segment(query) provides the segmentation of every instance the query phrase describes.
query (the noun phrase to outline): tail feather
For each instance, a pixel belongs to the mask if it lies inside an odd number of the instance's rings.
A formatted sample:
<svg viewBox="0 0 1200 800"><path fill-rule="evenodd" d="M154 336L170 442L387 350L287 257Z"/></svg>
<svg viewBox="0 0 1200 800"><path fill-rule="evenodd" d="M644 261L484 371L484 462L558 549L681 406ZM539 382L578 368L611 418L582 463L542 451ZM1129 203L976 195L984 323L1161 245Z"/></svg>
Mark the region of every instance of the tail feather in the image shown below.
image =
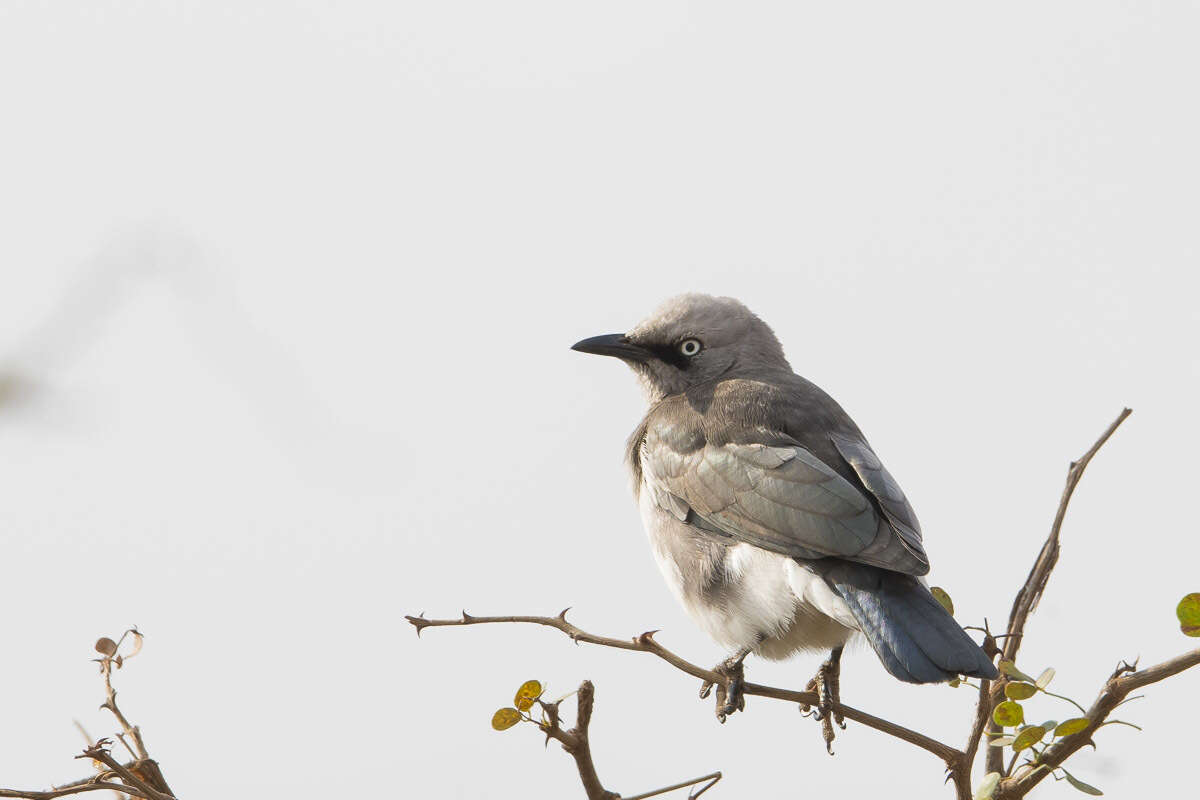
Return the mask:
<svg viewBox="0 0 1200 800"><path fill-rule="evenodd" d="M960 675L994 679L998 674L990 659L921 583L911 576L864 565L840 562L821 573L850 609L868 640L889 673L901 680L914 683L944 682Z"/></svg>

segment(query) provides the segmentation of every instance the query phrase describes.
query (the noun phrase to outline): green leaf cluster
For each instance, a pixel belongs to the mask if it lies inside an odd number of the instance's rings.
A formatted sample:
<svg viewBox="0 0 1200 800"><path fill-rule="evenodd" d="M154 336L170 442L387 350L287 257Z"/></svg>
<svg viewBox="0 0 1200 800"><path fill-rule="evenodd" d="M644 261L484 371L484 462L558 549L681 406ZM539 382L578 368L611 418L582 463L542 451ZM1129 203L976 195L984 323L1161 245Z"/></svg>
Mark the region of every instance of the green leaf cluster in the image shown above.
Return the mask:
<svg viewBox="0 0 1200 800"><path fill-rule="evenodd" d="M990 747L1010 747L1014 754L1026 752L1029 763L1037 765L1045 749L1056 740L1088 731L1094 724L1083 709L1075 700L1050 692L1047 688L1056 676L1052 667L1044 670L1035 678L1019 669L1013 661L1000 661L999 668L1008 679L1004 687L1005 699L993 709L992 720L1005 731L988 742ZM1081 714L1062 721L1050 720L1036 724L1026 723L1026 709L1023 703L1039 694L1043 694L1071 703ZM1056 780L1066 780L1070 785L1087 794L1102 795L1102 791L1077 779L1060 766L1053 773ZM985 800L992 797L1000 778L998 773L990 773L984 780L976 797ZM997 776L993 785L988 783L993 774Z"/></svg>

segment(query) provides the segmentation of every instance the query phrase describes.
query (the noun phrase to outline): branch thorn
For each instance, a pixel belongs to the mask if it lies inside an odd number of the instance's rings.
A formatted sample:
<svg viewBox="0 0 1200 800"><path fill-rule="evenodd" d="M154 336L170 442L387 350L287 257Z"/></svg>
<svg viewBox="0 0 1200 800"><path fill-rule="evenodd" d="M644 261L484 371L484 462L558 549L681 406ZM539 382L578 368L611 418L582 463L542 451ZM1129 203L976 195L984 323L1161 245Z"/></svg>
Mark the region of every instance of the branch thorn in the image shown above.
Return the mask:
<svg viewBox="0 0 1200 800"><path fill-rule="evenodd" d="M425 619L422 611L421 614L417 616L406 615L405 618L408 622L414 626L416 633L419 638L423 629L431 624L430 622Z"/></svg>
<svg viewBox="0 0 1200 800"><path fill-rule="evenodd" d="M654 635L662 629L654 629L656 630L647 631L634 638L635 643L641 645L658 644L654 639Z"/></svg>

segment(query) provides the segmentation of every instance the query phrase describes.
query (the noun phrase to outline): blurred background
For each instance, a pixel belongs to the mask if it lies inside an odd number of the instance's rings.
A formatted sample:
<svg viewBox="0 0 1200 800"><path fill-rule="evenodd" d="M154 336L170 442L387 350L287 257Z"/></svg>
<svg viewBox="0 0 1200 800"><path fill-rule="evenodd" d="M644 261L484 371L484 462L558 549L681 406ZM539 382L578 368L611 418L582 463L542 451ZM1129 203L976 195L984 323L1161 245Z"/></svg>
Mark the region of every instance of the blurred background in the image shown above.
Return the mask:
<svg viewBox="0 0 1200 800"><path fill-rule="evenodd" d="M636 382L622 365L569 352L576 339L629 328L665 297L685 290L737 295L775 327L796 370L829 390L860 423L921 514L936 583L950 590L962 623L1002 623L1052 519L1067 469L1126 404L1136 411L1088 470L1065 524L1063 559L1027 632L1022 668L1057 667L1056 688L1087 705L1120 658L1157 662L1196 645L1178 632L1174 603L1200 586L1195 490L1200 365L1197 356L1198 7L1086 0L1048 4L699 2L7 2L0 6L0 599L6 655L0 662L0 785L34 789L83 776L77 718L94 737L111 733L90 646L136 623L146 649L115 676L120 698L178 795L314 798L361 790L387 797L565 797L580 794L571 759L524 727L499 735L487 723L524 679L539 678L554 696L595 680L594 752L605 785L628 795L720 768L727 776L711 797L939 796L942 765L926 753L854 724L826 757L815 725L785 704L750 697L746 711L719 727L692 680L646 656L573 645L557 632L516 627L428 630L419 641L402 616L571 612L583 628L618 637L658 628L663 644L703 665L723 658L669 596L650 555L621 463L624 440L644 411ZM1190 779L1197 673L1152 687L1119 715L1146 728L1109 727L1071 771L1117 798ZM862 647L843 666L846 702L958 745L966 738L974 691L897 684ZM750 661L750 680L802 687L821 660L815 653L780 664ZM1044 699L1031 714L1065 720L1069 707ZM1074 792L1048 780L1036 795Z"/></svg>

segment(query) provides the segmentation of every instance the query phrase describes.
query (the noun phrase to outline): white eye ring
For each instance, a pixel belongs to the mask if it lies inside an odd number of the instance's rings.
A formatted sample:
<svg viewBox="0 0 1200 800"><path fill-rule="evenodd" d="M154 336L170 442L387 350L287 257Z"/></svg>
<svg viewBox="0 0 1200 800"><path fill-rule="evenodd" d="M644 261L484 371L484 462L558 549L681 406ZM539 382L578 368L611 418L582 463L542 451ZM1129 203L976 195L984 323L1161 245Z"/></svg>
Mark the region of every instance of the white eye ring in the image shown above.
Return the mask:
<svg viewBox="0 0 1200 800"><path fill-rule="evenodd" d="M702 349L702 344L697 338L688 338L680 343L678 347L680 353L687 357L692 357L698 354Z"/></svg>

